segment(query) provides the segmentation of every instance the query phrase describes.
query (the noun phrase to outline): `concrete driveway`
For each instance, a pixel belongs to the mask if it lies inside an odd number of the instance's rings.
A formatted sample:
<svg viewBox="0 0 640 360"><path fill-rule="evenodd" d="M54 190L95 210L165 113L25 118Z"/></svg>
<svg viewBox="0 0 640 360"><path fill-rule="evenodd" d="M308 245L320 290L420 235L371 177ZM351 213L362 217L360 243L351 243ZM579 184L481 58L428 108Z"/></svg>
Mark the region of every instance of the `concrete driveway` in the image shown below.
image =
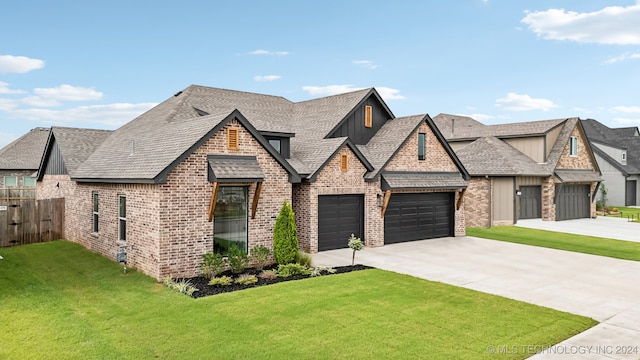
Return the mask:
<svg viewBox="0 0 640 360"><path fill-rule="evenodd" d="M640 359L640 353L616 354L616 350L623 346L632 346L640 349L640 262L629 261L571 252L470 237L437 239L395 244L377 248L366 248L356 254L356 262L388 270L493 294L593 318L602 323L558 345L547 353L536 355L534 359L575 358L602 359ZM351 264L351 249L341 249L314 254L314 265L319 266L335 266ZM567 355L572 349L583 353ZM533 344L512 344L517 345L537 345Z"/></svg>
<svg viewBox="0 0 640 360"><path fill-rule="evenodd" d="M530 228L569 233L608 238L640 242L640 223L629 222L625 219L613 217L605 217L601 216L594 219L580 219L561 221L543 221L540 219L534 219L518 220L516 226Z"/></svg>

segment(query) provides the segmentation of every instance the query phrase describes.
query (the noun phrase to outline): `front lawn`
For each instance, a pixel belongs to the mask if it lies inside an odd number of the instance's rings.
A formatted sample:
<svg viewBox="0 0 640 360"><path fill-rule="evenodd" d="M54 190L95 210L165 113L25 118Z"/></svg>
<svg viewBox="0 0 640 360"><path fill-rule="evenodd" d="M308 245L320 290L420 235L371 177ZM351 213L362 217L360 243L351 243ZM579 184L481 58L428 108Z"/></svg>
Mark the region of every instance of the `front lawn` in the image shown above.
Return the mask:
<svg viewBox="0 0 640 360"><path fill-rule="evenodd" d="M640 218L640 208L626 207L614 207L610 206L609 208L611 209L616 208L620 211L616 214L608 214L605 216L614 217L621 217L627 219L631 219L635 221L633 222L638 222Z"/></svg>
<svg viewBox="0 0 640 360"><path fill-rule="evenodd" d="M610 239L581 235L518 227L516 226L495 226L491 228L467 228L467 235L477 237L556 249L610 257L622 259L640 261L640 243L627 241Z"/></svg>
<svg viewBox="0 0 640 360"><path fill-rule="evenodd" d="M0 249L0 314L0 359L318 359L455 358L462 359L501 358L525 358L531 355L521 351L515 355L512 347L555 344L596 324L594 320L474 291L375 269L288 282L197 299L180 294L135 271L123 274L121 266L70 242L55 242ZM502 346L502 357L486 350Z"/></svg>

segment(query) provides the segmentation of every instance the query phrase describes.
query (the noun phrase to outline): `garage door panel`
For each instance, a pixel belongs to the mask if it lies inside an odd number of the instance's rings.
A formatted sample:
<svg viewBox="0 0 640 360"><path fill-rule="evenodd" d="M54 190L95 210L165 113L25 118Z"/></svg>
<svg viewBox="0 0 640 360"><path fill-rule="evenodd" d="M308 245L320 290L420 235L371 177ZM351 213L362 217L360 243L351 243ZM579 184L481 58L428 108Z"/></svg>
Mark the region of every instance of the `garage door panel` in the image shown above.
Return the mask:
<svg viewBox="0 0 640 360"><path fill-rule="evenodd" d="M385 216L385 244L441 237L452 236L453 232L453 200L452 193L418 193L416 194L392 194L390 200Z"/></svg>
<svg viewBox="0 0 640 360"><path fill-rule="evenodd" d="M364 199L363 195L323 195L318 197L318 251L346 248L348 239L352 233L364 241Z"/></svg>
<svg viewBox="0 0 640 360"><path fill-rule="evenodd" d="M565 220L583 218L590 218L590 185L564 185L556 187L557 196L556 203L556 220Z"/></svg>

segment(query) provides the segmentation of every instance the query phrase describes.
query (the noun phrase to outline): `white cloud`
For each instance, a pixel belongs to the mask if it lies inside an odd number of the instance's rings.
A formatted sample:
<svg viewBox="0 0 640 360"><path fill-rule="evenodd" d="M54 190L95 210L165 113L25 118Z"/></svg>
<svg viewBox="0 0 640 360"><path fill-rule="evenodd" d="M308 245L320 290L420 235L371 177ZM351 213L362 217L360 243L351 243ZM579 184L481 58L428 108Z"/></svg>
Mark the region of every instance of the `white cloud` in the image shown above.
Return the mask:
<svg viewBox="0 0 640 360"><path fill-rule="evenodd" d="M614 118L613 120L618 123L624 125L639 126L640 124L640 118L636 119L624 118Z"/></svg>
<svg viewBox="0 0 640 360"><path fill-rule="evenodd" d="M405 99L405 97L399 94L400 90L386 87L376 87L376 89L380 95L384 100L398 100Z"/></svg>
<svg viewBox="0 0 640 360"><path fill-rule="evenodd" d="M157 105L156 103L141 103L137 104L123 103L117 103L113 104L81 106L73 108L61 110L43 109L21 109L9 111L9 114L17 118L51 124L65 124L88 123L107 125L113 127L122 125L130 121L144 112Z"/></svg>
<svg viewBox="0 0 640 360"><path fill-rule="evenodd" d="M529 29L544 39L574 41L584 43L615 44L622 45L640 44L640 1L635 4L626 7L620 6L610 6L597 11L581 13L562 9L551 9L543 11L527 11L521 22L528 25Z"/></svg>
<svg viewBox="0 0 640 360"><path fill-rule="evenodd" d="M482 122L493 120L495 117L491 115L476 113L472 114L456 114L456 115L469 117L475 120Z"/></svg>
<svg viewBox="0 0 640 360"><path fill-rule="evenodd" d="M311 95L327 96L355 91L363 89L362 87L355 87L352 85L330 85L326 86L303 86L302 89Z"/></svg>
<svg viewBox="0 0 640 360"><path fill-rule="evenodd" d="M610 109L614 112L631 113L640 113L640 106L616 106Z"/></svg>
<svg viewBox="0 0 640 360"><path fill-rule="evenodd" d="M258 55L285 56L289 54L289 52L285 51L273 51L258 49L259 50L255 50L248 53L251 55Z"/></svg>
<svg viewBox="0 0 640 360"><path fill-rule="evenodd" d="M282 77L278 75L259 75L254 77L254 80L258 82L268 82L280 79Z"/></svg>
<svg viewBox="0 0 640 360"><path fill-rule="evenodd" d="M617 62L624 61L632 59L640 59L640 53L626 53L619 56L611 58L605 61L605 64L612 64Z"/></svg>
<svg viewBox="0 0 640 360"><path fill-rule="evenodd" d="M33 91L34 95L22 99L22 102L30 106L43 107L60 106L62 101L83 101L98 100L102 98L103 93L91 88L70 86L72 85L63 84L57 87L51 88L35 88Z"/></svg>
<svg viewBox="0 0 640 360"><path fill-rule="evenodd" d="M0 98L0 110L3 111L9 111L17 107L19 102L19 100Z"/></svg>
<svg viewBox="0 0 640 360"><path fill-rule="evenodd" d="M4 147L13 141L19 137L12 134L8 133L0 132L0 149Z"/></svg>
<svg viewBox="0 0 640 360"><path fill-rule="evenodd" d="M0 94L21 94L25 93L25 91L19 90L11 90L8 83L0 81Z"/></svg>
<svg viewBox="0 0 640 360"><path fill-rule="evenodd" d="M514 93L508 93L506 97L502 98L496 100L496 106L504 108L511 111L523 111L540 110L547 111L552 108L557 107L551 100L540 98L532 98L528 95L524 94L522 95Z"/></svg>
<svg viewBox="0 0 640 360"><path fill-rule="evenodd" d="M34 70L42 68L45 66L45 61L37 59L32 59L27 57L21 56L4 55L0 55L0 73L25 73Z"/></svg>
<svg viewBox="0 0 640 360"><path fill-rule="evenodd" d="M356 60L352 61L352 64L366 68L373 70L379 67L378 65L369 60Z"/></svg>

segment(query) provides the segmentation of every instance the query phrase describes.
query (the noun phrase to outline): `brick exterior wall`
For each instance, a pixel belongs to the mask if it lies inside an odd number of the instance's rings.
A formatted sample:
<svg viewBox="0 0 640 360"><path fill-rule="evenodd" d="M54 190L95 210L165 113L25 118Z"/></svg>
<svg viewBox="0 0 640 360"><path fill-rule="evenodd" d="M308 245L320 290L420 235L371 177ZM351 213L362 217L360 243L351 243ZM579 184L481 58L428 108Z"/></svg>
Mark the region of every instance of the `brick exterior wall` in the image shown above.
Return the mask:
<svg viewBox="0 0 640 360"><path fill-rule="evenodd" d="M366 172L366 168L359 162L352 151L347 147L343 147L325 166L318 174L315 182L310 183L294 184L293 188L294 208L298 233L300 248L313 253L318 252L318 195L364 194L364 241L366 246L375 247L384 245L384 220L381 216L381 209L377 204L378 196L384 196L379 179L372 182L365 182L363 176ZM411 136L390 162L385 169L391 171L415 171L458 172L457 168L426 123L424 123ZM464 201L462 207L454 212L454 236L466 236ZM426 133L426 160L417 160L418 133ZM341 171L339 162L340 154L347 154L349 161L349 169L346 173ZM456 204L460 195L458 190L454 196ZM414 193L421 192L435 192L434 191L401 191Z"/></svg>
<svg viewBox="0 0 640 360"><path fill-rule="evenodd" d="M489 200L491 193L491 180L483 177L474 177L466 184L468 185L464 200L464 205L466 217L466 225L469 227L490 227L491 223L489 218L490 214L489 207Z"/></svg>
<svg viewBox="0 0 640 360"><path fill-rule="evenodd" d="M207 154L255 155L265 176L255 219L251 219L251 207L256 187L255 183L233 184L248 187L249 196L247 209L249 213L248 230L249 249L259 244L272 248L273 225L284 200L291 203L292 190L286 170L236 121L232 121L208 140L168 174L166 184L101 184L75 183L66 175L47 175L38 185L38 198L66 197L66 222L65 229L67 238L107 257L113 259L120 243L118 239L118 195L125 195L127 200L127 245L134 245L136 249L128 251L128 264L157 279L167 276L178 277L190 277L198 274L202 254L213 251L214 226L208 219L208 211L213 185L207 181ZM226 129L231 126L240 128L238 151L227 150ZM92 195L95 191L99 196L99 233L92 233Z"/></svg>

